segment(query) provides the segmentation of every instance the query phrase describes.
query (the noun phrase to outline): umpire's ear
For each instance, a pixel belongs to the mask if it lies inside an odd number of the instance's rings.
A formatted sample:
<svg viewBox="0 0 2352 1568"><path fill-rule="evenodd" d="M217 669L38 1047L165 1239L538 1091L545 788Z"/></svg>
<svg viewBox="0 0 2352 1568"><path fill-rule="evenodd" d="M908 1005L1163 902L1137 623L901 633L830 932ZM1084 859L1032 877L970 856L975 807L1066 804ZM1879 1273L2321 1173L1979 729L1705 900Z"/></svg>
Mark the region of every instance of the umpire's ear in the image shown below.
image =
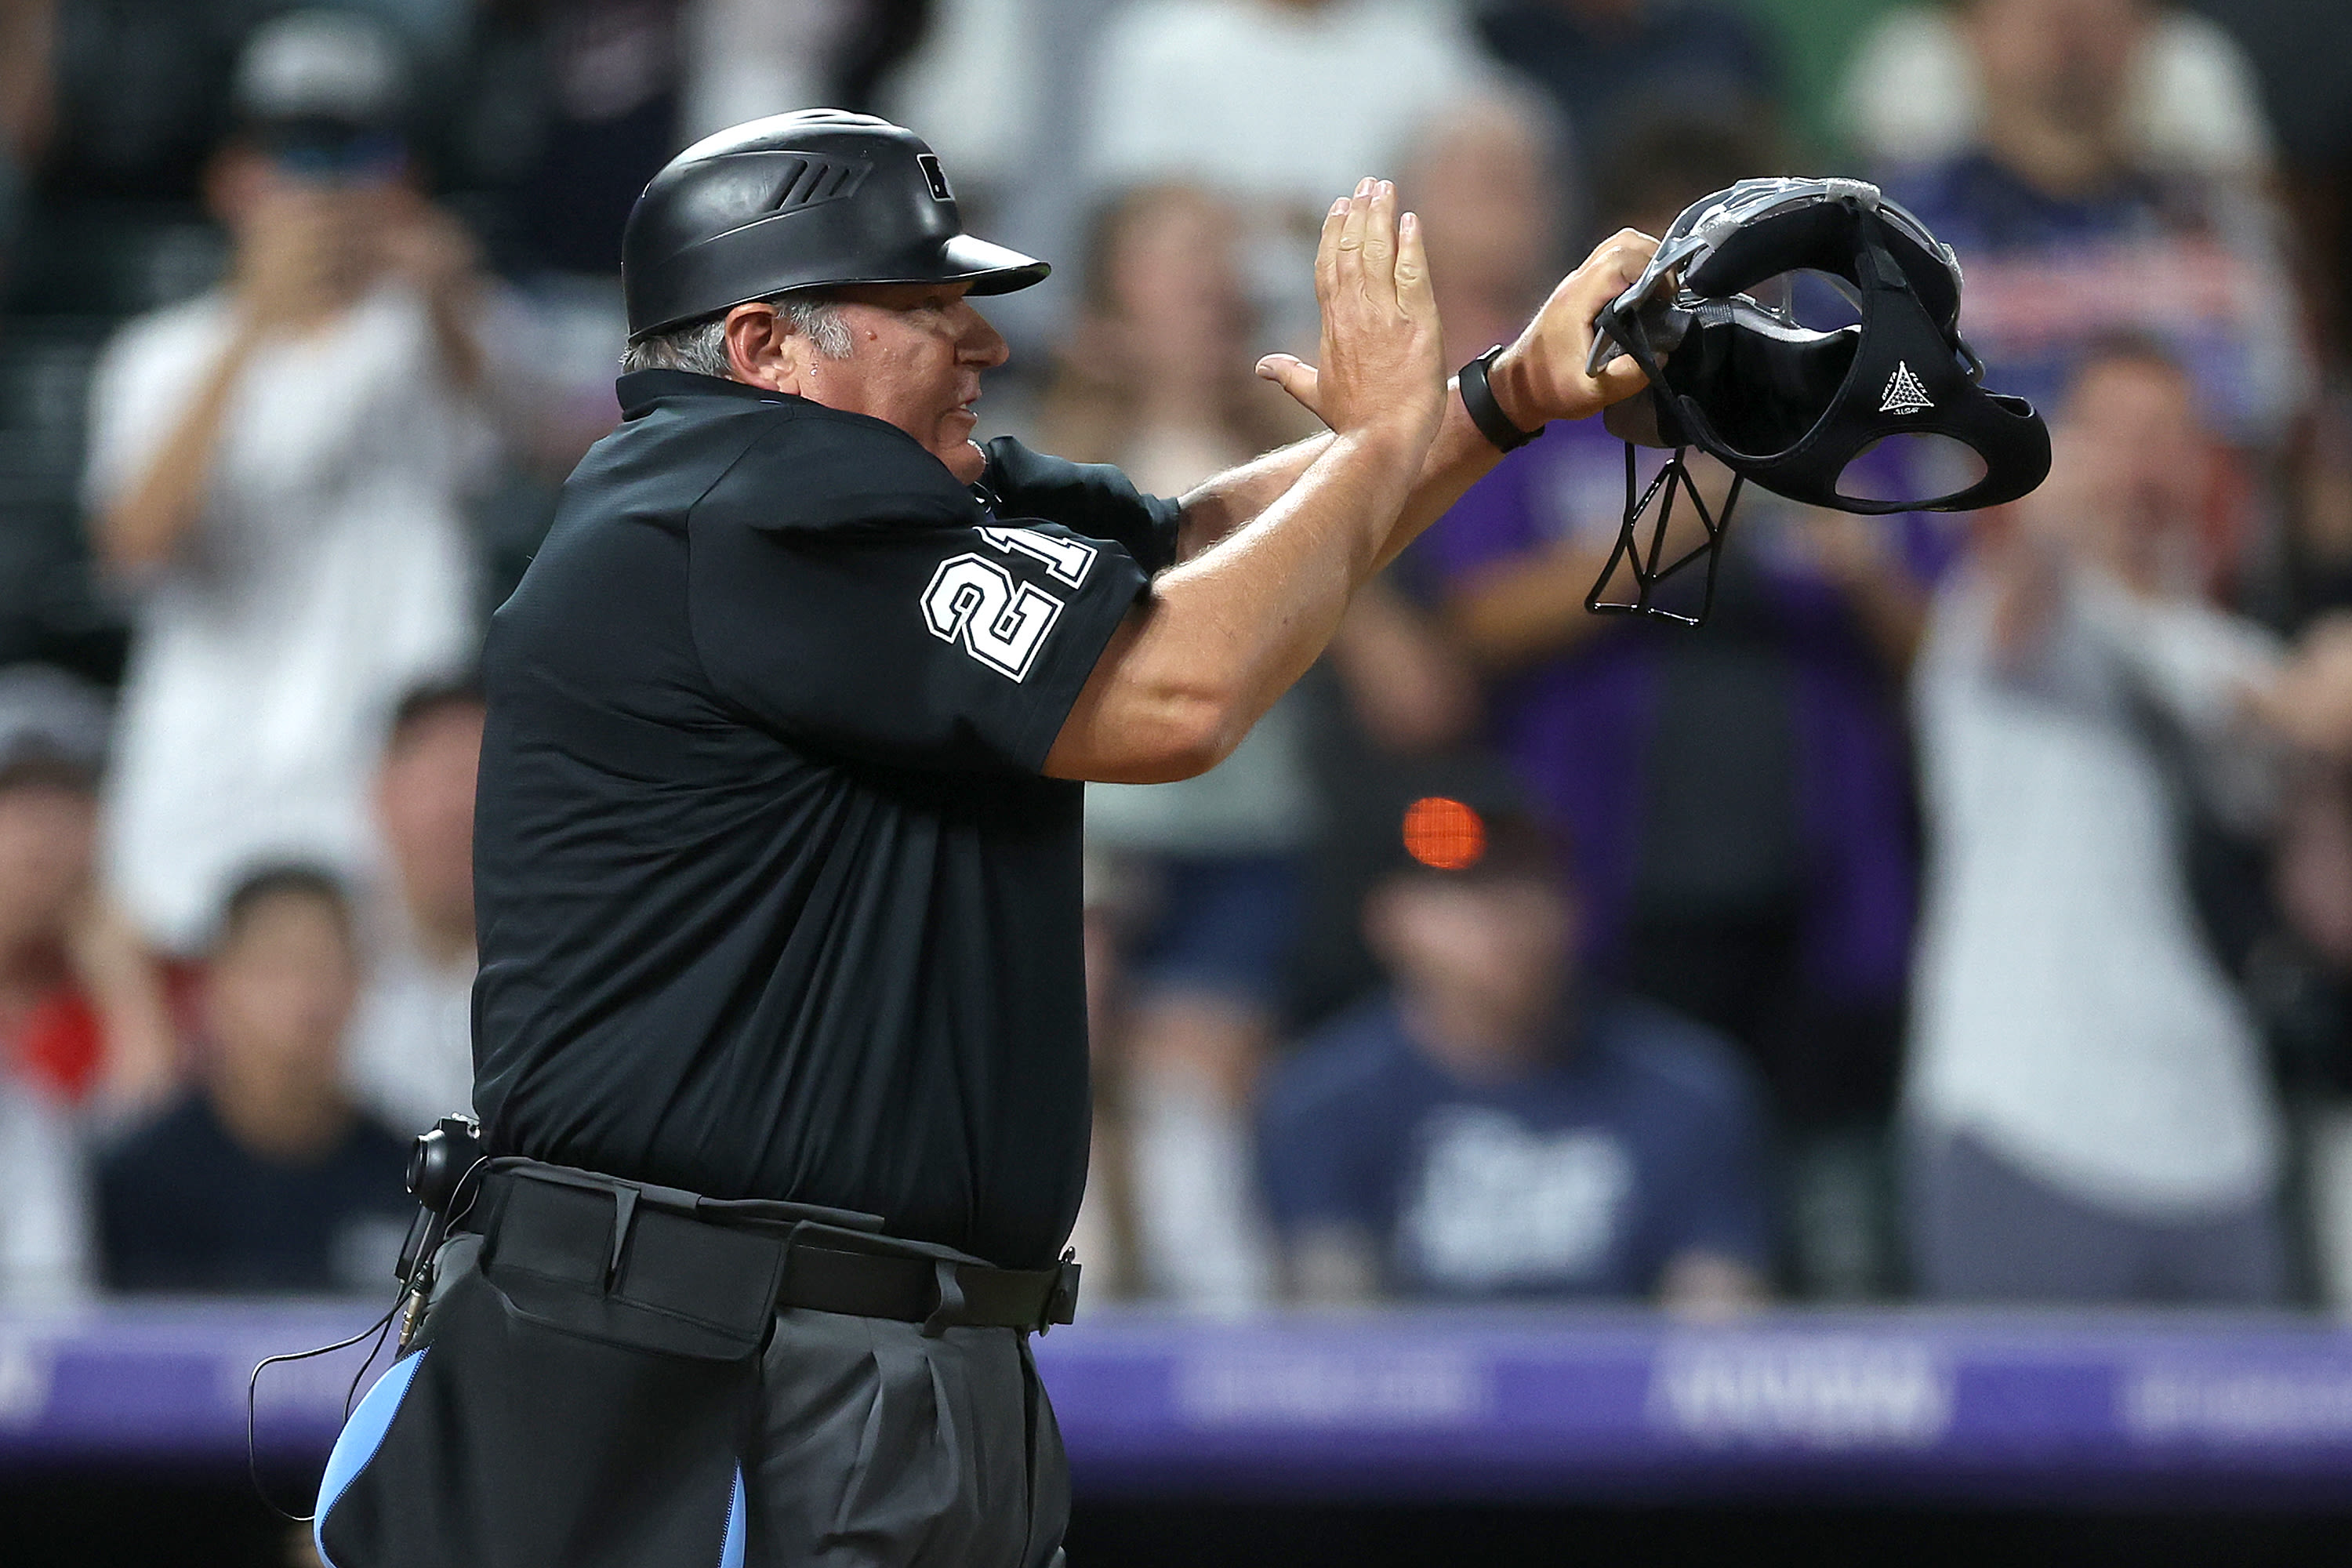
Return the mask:
<svg viewBox="0 0 2352 1568"><path fill-rule="evenodd" d="M756 301L731 308L724 322L725 347L733 379L744 384L797 395L805 392L803 355L814 348L771 302Z"/></svg>

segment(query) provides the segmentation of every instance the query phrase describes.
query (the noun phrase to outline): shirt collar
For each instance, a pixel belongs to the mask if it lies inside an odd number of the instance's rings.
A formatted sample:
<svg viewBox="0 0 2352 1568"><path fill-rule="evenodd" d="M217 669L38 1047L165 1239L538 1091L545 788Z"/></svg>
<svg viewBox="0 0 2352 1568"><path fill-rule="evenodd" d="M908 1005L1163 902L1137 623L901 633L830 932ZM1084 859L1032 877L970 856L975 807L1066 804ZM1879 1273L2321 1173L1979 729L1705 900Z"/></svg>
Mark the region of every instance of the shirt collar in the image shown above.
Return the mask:
<svg viewBox="0 0 2352 1568"><path fill-rule="evenodd" d="M636 418L666 398L695 396L726 396L862 419L868 416L842 413L793 395L750 385L734 380L669 369L649 369L623 374L614 385L625 420ZM994 523L1004 504L990 483L997 479L996 458L991 452L982 481L969 488L973 498Z"/></svg>
<svg viewBox="0 0 2352 1568"><path fill-rule="evenodd" d="M792 395L751 385L733 380L672 369L651 369L625 373L615 383L615 393L625 418L636 418L664 398L689 396L727 396L772 404L793 405L806 401Z"/></svg>

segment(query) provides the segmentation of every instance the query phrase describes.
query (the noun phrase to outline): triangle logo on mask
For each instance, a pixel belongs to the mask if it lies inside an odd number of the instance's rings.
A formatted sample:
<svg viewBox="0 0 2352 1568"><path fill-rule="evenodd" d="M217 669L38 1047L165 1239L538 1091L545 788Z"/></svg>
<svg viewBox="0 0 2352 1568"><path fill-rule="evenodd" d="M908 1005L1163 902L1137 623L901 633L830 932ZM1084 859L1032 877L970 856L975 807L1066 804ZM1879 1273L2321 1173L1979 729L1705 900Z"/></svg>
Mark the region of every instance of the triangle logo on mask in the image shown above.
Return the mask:
<svg viewBox="0 0 2352 1568"><path fill-rule="evenodd" d="M1908 369L1907 363L1899 361L1886 385L1880 407L1881 413L1910 414L1930 409L1935 405L1917 376Z"/></svg>

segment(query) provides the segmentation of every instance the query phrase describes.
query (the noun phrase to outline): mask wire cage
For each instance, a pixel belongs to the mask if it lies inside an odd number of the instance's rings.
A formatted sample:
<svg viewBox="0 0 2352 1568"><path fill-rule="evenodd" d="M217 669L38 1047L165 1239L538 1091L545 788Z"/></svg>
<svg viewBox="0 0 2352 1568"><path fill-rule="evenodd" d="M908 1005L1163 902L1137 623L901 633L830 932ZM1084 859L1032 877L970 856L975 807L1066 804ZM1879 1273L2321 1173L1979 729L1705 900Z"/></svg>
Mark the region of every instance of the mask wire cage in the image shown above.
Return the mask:
<svg viewBox="0 0 2352 1568"><path fill-rule="evenodd" d="M1685 462L1686 447L1675 447L1664 465L1644 488L1639 479L1634 443L1624 443L1625 503L1618 537L1604 567L1585 599L1585 609L1593 614L1637 616L1692 627L1704 625L1713 610L1723 542L1746 479L1735 473L1719 511L1709 508ZM1696 614L1684 614L1658 603L1659 595L1669 581L1703 562L1702 597ZM1669 562L1664 557L1678 491L1685 496L1703 530L1702 539ZM1632 574L1634 591L1631 601L1603 597L1622 567ZM1643 517L1654 509L1645 545L1641 536Z"/></svg>

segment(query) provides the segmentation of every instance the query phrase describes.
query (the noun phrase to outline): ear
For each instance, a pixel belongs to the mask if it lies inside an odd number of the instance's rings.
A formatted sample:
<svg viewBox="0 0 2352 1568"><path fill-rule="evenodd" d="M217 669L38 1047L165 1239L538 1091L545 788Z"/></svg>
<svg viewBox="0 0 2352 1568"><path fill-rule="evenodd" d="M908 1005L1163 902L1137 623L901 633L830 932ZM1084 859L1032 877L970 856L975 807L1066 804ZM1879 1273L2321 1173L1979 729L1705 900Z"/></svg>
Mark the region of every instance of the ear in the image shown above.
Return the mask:
<svg viewBox="0 0 2352 1568"><path fill-rule="evenodd" d="M803 392L805 339L791 331L783 317L770 304L756 302L733 307L723 324L727 355L733 378L747 384L794 395Z"/></svg>

